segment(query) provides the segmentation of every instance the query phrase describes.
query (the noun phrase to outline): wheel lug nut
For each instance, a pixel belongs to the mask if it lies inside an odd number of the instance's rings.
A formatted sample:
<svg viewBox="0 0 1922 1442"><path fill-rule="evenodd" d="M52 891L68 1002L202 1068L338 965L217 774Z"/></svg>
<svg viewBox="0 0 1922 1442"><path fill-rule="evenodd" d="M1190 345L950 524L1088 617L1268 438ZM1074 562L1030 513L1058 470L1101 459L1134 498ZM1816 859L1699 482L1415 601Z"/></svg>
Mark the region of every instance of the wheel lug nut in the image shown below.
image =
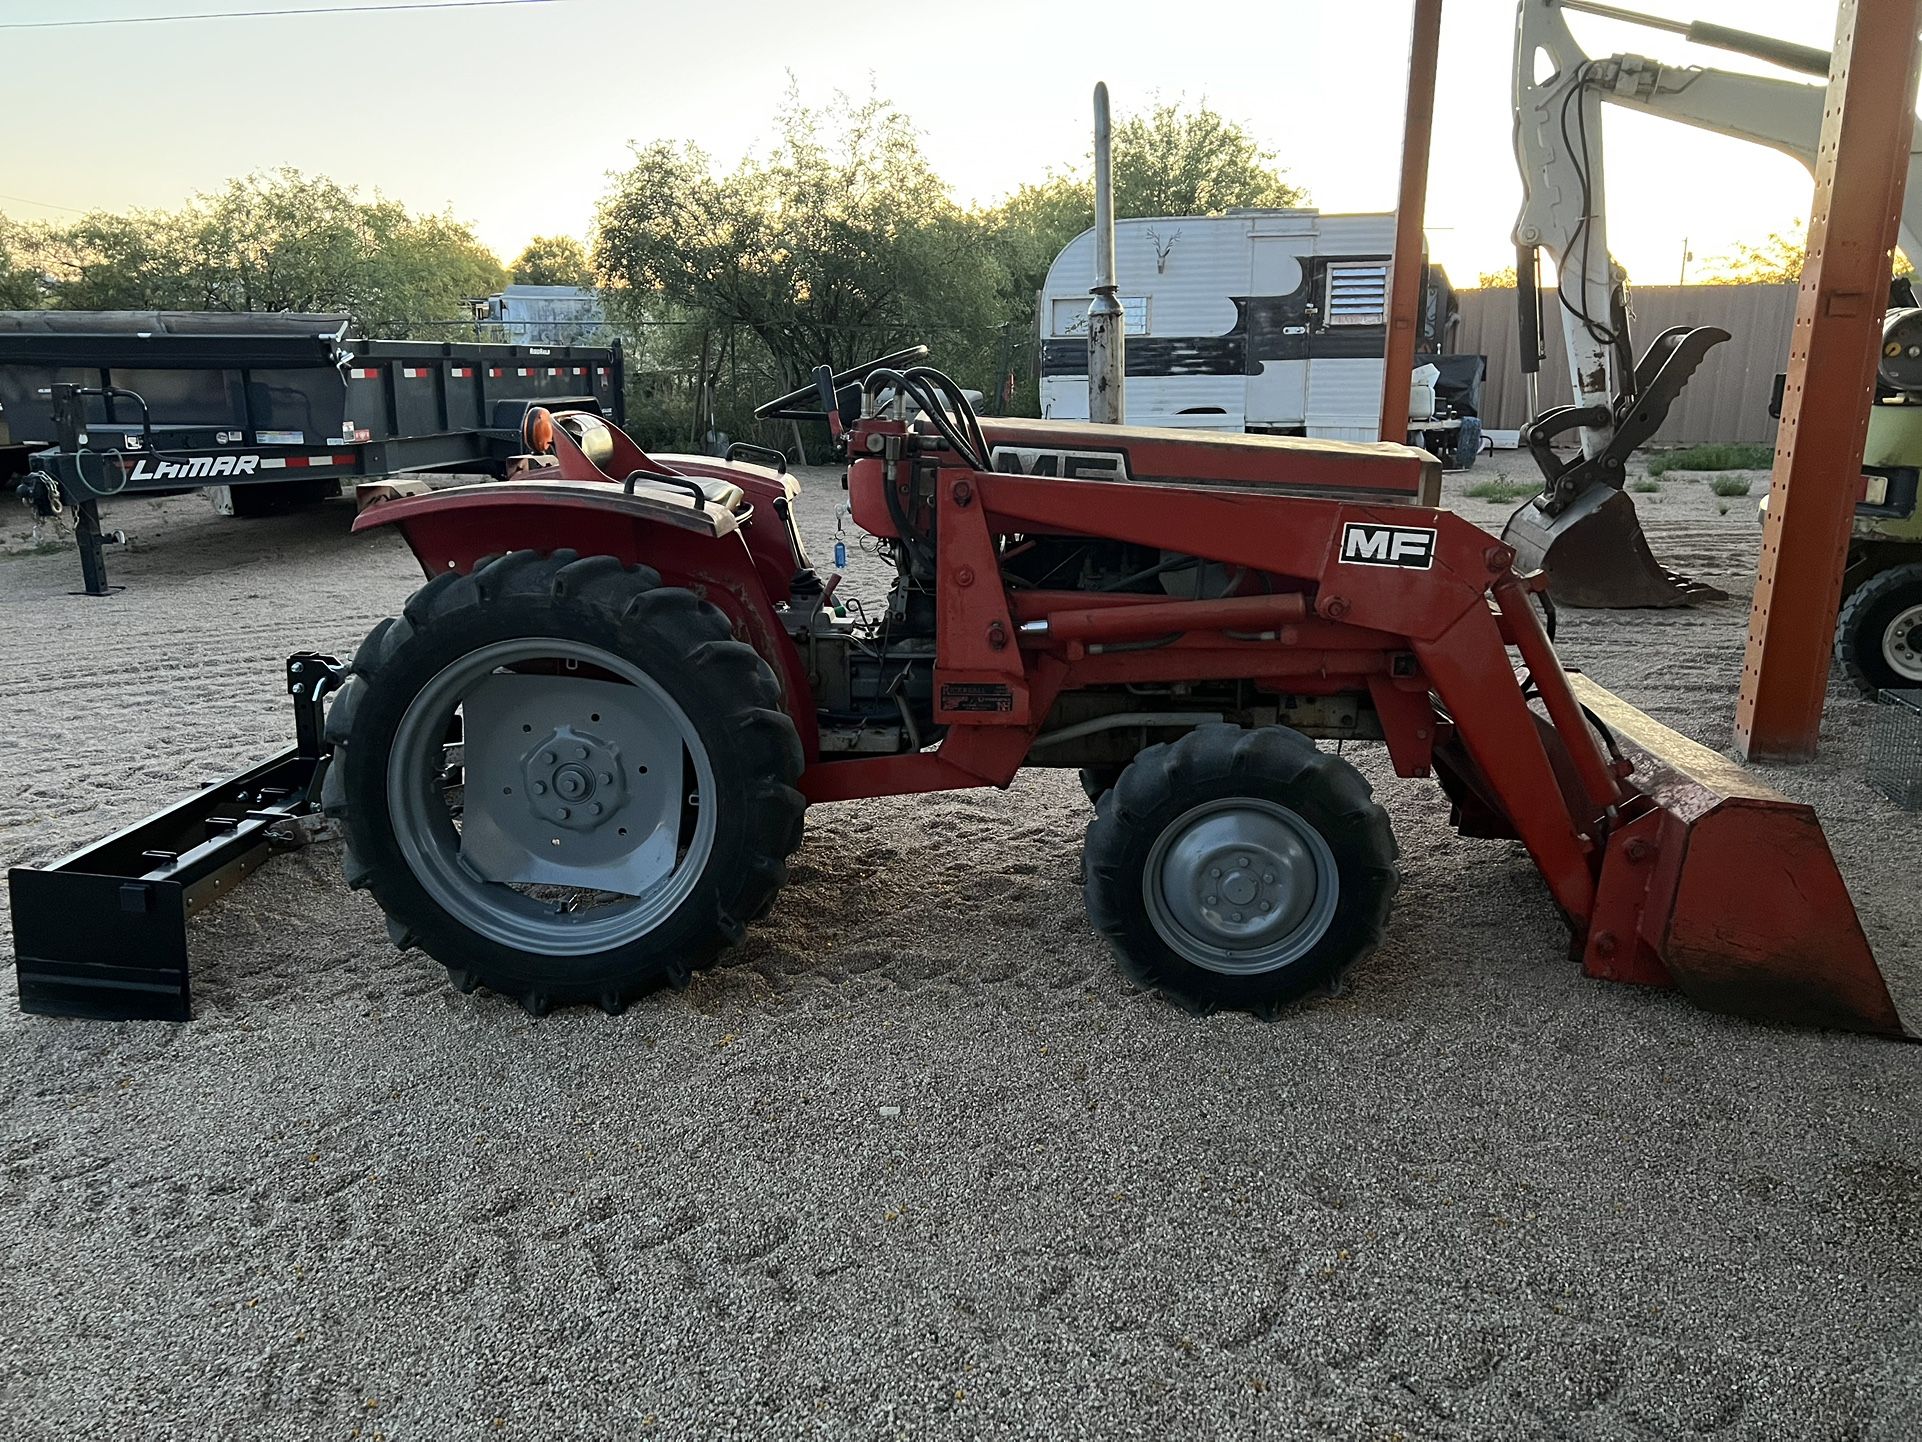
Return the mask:
<svg viewBox="0 0 1922 1442"><path fill-rule="evenodd" d="M603 806L597 802L591 804L589 808L590 814L598 816L603 813Z"/></svg>
<svg viewBox="0 0 1922 1442"><path fill-rule="evenodd" d="M1250 858L1244 855L1237 857L1236 865L1241 868L1247 868L1250 864Z"/></svg>
<svg viewBox="0 0 1922 1442"><path fill-rule="evenodd" d="M531 789L534 794L539 795L544 794L548 788L544 782L536 781L532 783Z"/></svg>
<svg viewBox="0 0 1922 1442"><path fill-rule="evenodd" d="M1243 912L1236 911L1231 914L1231 919L1236 922L1240 922L1244 920Z"/></svg>
<svg viewBox="0 0 1922 1442"><path fill-rule="evenodd" d="M1266 884L1273 884L1276 879L1273 871L1264 872L1262 880Z"/></svg>
<svg viewBox="0 0 1922 1442"><path fill-rule="evenodd" d="M555 764L557 760L555 753L548 751L543 753L540 759L542 764L551 766Z"/></svg>
<svg viewBox="0 0 1922 1442"><path fill-rule="evenodd" d="M1219 879L1222 874L1220 868L1212 868L1209 873L1211 878Z"/></svg>
<svg viewBox="0 0 1922 1442"><path fill-rule="evenodd" d="M1209 905L1213 905L1217 903L1218 897L1212 894L1205 897L1205 903Z"/></svg>
<svg viewBox="0 0 1922 1442"><path fill-rule="evenodd" d="M576 746L575 751L576 759L587 759L589 752L585 746Z"/></svg>
<svg viewBox="0 0 1922 1442"><path fill-rule="evenodd" d="M571 814L570 808L563 806L558 808L555 814L557 818L564 821L570 818Z"/></svg>
<svg viewBox="0 0 1922 1442"><path fill-rule="evenodd" d="M1272 908L1271 902L1263 901L1259 905L1259 910L1264 913L1270 912Z"/></svg>
<svg viewBox="0 0 1922 1442"><path fill-rule="evenodd" d="M600 784L607 785L612 784L613 780L612 774L606 771L598 772L598 780Z"/></svg>

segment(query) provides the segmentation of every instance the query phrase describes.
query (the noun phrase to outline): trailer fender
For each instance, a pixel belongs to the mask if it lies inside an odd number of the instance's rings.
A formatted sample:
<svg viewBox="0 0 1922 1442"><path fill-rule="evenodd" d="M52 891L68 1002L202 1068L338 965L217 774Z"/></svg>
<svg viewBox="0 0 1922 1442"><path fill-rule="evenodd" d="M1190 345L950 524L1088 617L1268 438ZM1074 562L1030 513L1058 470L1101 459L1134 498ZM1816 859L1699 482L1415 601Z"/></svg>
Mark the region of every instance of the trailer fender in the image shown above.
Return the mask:
<svg viewBox="0 0 1922 1442"><path fill-rule="evenodd" d="M373 504L354 520L355 532L396 526L428 578L450 570L466 573L481 559L516 550L574 550L586 555L603 554L658 570L666 584L684 587L718 606L734 623L737 633L771 665L782 685L786 707L811 762L819 753L816 709L802 656L779 623L746 542L740 519L717 505L627 493L615 484L556 480L465 485Z"/></svg>

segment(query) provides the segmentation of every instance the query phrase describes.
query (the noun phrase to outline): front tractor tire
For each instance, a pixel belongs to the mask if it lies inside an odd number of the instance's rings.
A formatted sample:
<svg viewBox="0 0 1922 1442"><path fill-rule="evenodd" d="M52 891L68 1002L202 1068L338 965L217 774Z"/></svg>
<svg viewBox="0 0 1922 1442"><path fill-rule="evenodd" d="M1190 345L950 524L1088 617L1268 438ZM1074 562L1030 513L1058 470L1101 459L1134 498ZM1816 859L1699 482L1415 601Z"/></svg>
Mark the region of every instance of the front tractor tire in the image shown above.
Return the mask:
<svg viewBox="0 0 1922 1442"><path fill-rule="evenodd" d="M1397 849L1387 817L1358 771L1292 729L1211 724L1140 753L1099 801L1086 840L1085 899L1090 919L1110 941L1130 978L1198 1014L1233 1008L1272 1018L1285 1004L1318 987L1333 988L1348 969L1376 949L1398 885Z"/></svg>
<svg viewBox="0 0 1922 1442"><path fill-rule="evenodd" d="M1835 652L1849 678L1862 690L1872 694L1878 690L1922 687L1922 564L1910 563L1872 574L1846 598L1838 617Z"/></svg>
<svg viewBox="0 0 1922 1442"><path fill-rule="evenodd" d="M324 780L324 810L344 824L348 885L373 892L397 946L418 947L442 963L463 992L485 985L540 1015L554 1005L594 1003L613 1013L656 988L682 985L770 908L802 835L804 800L796 789L804 754L771 670L717 608L647 569L565 551L512 553L432 580L366 638L327 717L334 757Z"/></svg>

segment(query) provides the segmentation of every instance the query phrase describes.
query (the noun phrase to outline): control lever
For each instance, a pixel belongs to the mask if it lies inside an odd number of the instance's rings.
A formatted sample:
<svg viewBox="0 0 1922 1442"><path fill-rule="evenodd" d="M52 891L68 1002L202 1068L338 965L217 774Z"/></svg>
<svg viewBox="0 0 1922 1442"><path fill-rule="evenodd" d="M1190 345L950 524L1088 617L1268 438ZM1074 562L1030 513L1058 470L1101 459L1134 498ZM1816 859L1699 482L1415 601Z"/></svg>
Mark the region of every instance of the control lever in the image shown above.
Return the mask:
<svg viewBox="0 0 1922 1442"><path fill-rule="evenodd" d="M815 367L812 373L815 389L827 421L831 438L838 445L844 433L844 427L835 390L835 376L831 367L824 364Z"/></svg>

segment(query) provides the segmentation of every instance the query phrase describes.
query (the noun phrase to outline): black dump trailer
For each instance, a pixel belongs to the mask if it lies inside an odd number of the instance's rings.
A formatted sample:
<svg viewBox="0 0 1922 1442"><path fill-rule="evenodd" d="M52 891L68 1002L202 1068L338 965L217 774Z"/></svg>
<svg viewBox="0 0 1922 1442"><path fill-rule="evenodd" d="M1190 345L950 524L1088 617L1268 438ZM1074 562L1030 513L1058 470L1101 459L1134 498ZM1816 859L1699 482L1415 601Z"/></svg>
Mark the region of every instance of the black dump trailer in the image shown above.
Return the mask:
<svg viewBox="0 0 1922 1442"><path fill-rule="evenodd" d="M351 338L347 316L274 313L0 311L0 401L8 434L0 448L0 477L42 516L66 515L73 523L88 595L108 592L99 502L118 495L224 486L234 515L256 515L339 493L342 483L434 470L501 474L520 446L520 424L528 405L592 409L625 423L622 348Z"/></svg>

